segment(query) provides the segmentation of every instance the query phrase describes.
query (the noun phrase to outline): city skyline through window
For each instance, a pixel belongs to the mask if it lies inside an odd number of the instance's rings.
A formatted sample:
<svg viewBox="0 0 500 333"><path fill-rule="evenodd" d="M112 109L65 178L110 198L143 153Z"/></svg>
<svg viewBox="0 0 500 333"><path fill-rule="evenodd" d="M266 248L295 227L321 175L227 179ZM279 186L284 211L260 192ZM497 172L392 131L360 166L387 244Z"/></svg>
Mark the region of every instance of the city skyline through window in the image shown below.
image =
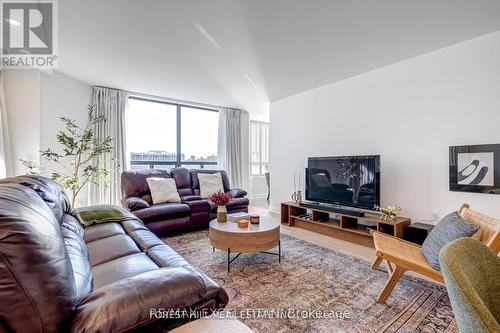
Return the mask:
<svg viewBox="0 0 500 333"><path fill-rule="evenodd" d="M184 166L190 168L215 168L217 160L218 130L219 116L218 110L213 110L141 99L131 97L129 103L126 117L127 135L127 148L131 163L131 169L164 168L171 168L177 166Z"/></svg>

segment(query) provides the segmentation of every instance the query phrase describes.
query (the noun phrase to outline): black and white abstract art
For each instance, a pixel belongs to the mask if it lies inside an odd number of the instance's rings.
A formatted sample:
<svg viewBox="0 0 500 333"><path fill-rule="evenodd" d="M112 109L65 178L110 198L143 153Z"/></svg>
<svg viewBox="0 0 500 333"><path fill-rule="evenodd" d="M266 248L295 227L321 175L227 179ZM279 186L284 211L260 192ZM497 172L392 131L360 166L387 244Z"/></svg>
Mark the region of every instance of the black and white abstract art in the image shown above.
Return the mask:
<svg viewBox="0 0 500 333"><path fill-rule="evenodd" d="M478 192L483 193L500 194L500 144L492 144L490 145L451 146L449 152L450 166L449 170L450 190L455 191Z"/></svg>
<svg viewBox="0 0 500 333"><path fill-rule="evenodd" d="M458 184L465 185L477 185L494 186L494 153L490 153L458 153L458 159L457 163L458 167L458 174L457 176Z"/></svg>

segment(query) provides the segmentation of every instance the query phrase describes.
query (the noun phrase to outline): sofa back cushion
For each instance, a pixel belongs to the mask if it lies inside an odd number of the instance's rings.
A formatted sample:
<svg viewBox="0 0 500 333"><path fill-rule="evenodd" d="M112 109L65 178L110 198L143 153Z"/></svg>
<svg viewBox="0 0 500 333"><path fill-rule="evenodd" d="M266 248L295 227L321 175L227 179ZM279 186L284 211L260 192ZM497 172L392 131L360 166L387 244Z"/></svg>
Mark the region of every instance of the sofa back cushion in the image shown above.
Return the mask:
<svg viewBox="0 0 500 333"><path fill-rule="evenodd" d="M0 286L0 316L3 326L8 327L7 331L26 332L50 332L67 331L72 319L73 310L76 305L75 285L72 268L61 233L61 228L53 213L49 207L35 191L23 185L2 183L0 187Z"/></svg>
<svg viewBox="0 0 500 333"><path fill-rule="evenodd" d="M226 172L222 170L205 170L199 169L201 170L190 170L191 178L193 193L195 195L200 195L200 185L198 175L199 174L201 173L208 174L220 173L221 175L224 192L226 192L230 190L230 186L229 179Z"/></svg>
<svg viewBox="0 0 500 333"><path fill-rule="evenodd" d="M51 179L42 176L34 175L25 175L16 177L1 179L0 183L4 183L19 184L30 188L36 192L45 202L52 212L60 225L63 223L63 216L71 211L71 207L69 199L66 193L59 183Z"/></svg>
<svg viewBox="0 0 500 333"><path fill-rule="evenodd" d="M152 200L149 188L146 179L150 177L161 178L172 178L171 174L168 170L162 169L148 169L146 170L130 171L126 171L122 172L121 177L121 190L123 198L132 197L139 197L143 199L151 205L152 204Z"/></svg>
<svg viewBox="0 0 500 333"><path fill-rule="evenodd" d="M181 197L188 196L190 196L194 194L193 192L191 179L191 175L189 170L185 168L179 167L181 168L175 168L170 171L173 178L175 179L178 192L179 193Z"/></svg>

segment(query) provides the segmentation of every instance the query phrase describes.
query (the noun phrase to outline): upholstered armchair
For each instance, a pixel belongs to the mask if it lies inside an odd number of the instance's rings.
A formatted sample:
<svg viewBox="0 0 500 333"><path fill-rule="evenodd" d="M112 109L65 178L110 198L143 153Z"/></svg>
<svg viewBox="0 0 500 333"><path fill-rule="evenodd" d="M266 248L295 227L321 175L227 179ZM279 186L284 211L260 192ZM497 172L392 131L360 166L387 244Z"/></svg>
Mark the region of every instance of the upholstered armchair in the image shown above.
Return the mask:
<svg viewBox="0 0 500 333"><path fill-rule="evenodd" d="M487 333L500 332L500 258L489 248L480 242L470 238L460 238L446 245L441 249L439 257L440 264L455 316L460 332L475 333Z"/></svg>

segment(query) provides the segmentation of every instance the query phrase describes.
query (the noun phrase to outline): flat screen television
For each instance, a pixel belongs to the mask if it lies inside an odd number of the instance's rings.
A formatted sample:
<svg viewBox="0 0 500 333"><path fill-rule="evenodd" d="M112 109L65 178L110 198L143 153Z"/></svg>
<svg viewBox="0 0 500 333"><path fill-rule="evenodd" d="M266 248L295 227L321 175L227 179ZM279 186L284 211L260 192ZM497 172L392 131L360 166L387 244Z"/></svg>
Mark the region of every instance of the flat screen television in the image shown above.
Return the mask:
<svg viewBox="0 0 500 333"><path fill-rule="evenodd" d="M307 159L306 178L306 200L323 203L339 205L371 210L376 205L380 205L380 155L369 155L367 156L318 157L311 157Z"/></svg>

